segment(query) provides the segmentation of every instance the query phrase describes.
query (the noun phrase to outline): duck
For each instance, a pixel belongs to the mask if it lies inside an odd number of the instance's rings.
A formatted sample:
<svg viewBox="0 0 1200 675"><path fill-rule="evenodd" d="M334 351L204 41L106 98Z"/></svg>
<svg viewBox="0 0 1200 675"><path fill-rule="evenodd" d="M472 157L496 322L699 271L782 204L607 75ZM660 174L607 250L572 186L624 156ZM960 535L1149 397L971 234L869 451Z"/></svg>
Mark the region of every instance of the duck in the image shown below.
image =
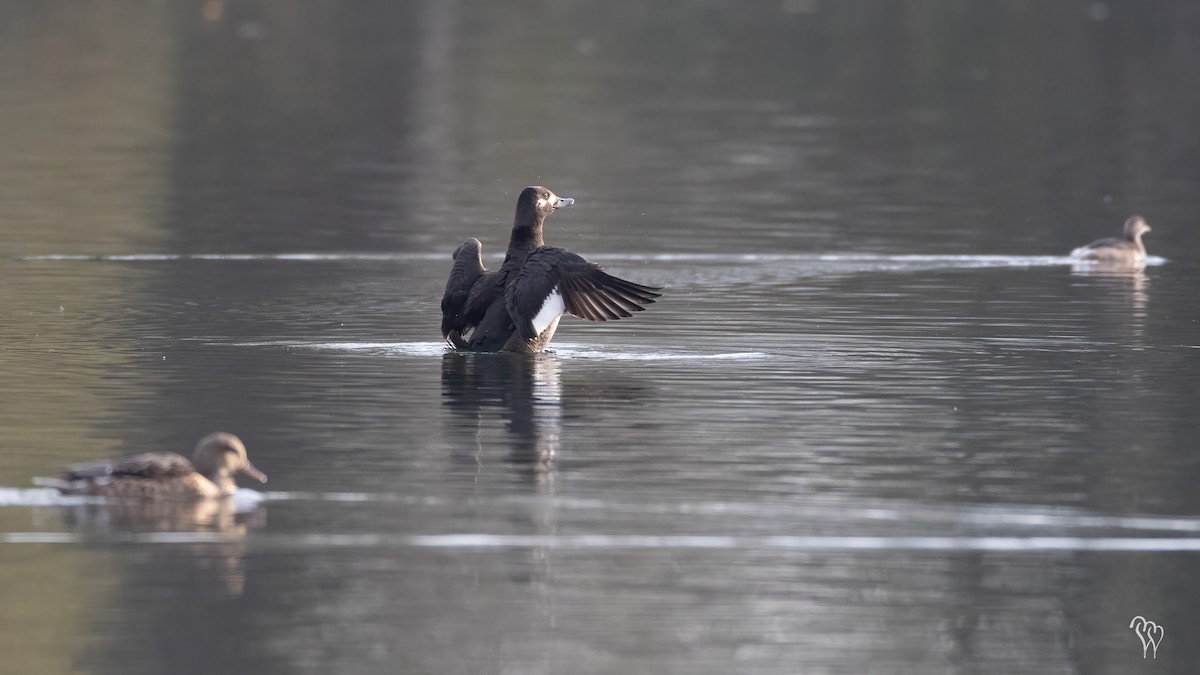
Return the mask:
<svg viewBox="0 0 1200 675"><path fill-rule="evenodd" d="M573 206L575 199L560 197L544 186L528 186L519 195L505 260L497 270L487 271L482 264L482 247L477 239L469 239L457 247L452 257L454 262L442 299L442 336L450 347L463 351L536 353L545 349L555 333L564 313L597 322L628 318L662 295L663 289L636 283L607 274L601 267L566 249L546 246L543 235L545 220L558 209Z"/></svg>
<svg viewBox="0 0 1200 675"><path fill-rule="evenodd" d="M245 445L236 435L217 431L204 437L197 443L190 461L182 455L168 452L151 452L114 459L99 460L68 466L60 477L34 479L34 485L58 489L61 494L93 496L117 499L172 500L183 501L229 497L237 491L236 475L242 475L262 483L267 482L267 476L249 462Z"/></svg>
<svg viewBox="0 0 1200 675"><path fill-rule="evenodd" d="M1123 236L1100 239L1089 244L1075 249L1071 252L1070 256L1080 260L1112 265L1123 265L1134 266L1144 264L1147 251L1141 237L1152 230L1142 217L1136 215L1129 218L1123 226Z"/></svg>

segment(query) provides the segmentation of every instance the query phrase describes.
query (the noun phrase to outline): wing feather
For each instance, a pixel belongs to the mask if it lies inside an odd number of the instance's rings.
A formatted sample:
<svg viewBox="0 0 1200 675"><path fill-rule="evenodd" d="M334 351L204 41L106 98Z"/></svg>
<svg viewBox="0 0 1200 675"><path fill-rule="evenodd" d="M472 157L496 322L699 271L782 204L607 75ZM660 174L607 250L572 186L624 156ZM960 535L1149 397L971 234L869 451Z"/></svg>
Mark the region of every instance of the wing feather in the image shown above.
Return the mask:
<svg viewBox="0 0 1200 675"><path fill-rule="evenodd" d="M65 470L64 478L68 480L93 479L108 476L125 476L150 478L188 475L195 471L189 459L177 454L162 452L152 452L115 459L100 460L72 465Z"/></svg>
<svg viewBox="0 0 1200 675"><path fill-rule="evenodd" d="M578 317L594 321L616 320L632 316L631 312L644 310L643 305L653 303L663 289L635 283L607 274L598 266L571 252L559 248L543 247L532 252L516 276L505 288L505 304L520 336L527 341L537 337L532 320L542 308L546 298L557 288L562 298L565 311Z"/></svg>
<svg viewBox="0 0 1200 675"><path fill-rule="evenodd" d="M454 252L452 256L454 262L444 290L441 302L442 318L441 328L444 339L453 344L461 341L461 334L467 331L478 319L473 322L469 311L472 306L472 296L477 294L476 288L480 286L480 282L486 275L486 269L483 265L481 244L477 239L471 238L462 243Z"/></svg>

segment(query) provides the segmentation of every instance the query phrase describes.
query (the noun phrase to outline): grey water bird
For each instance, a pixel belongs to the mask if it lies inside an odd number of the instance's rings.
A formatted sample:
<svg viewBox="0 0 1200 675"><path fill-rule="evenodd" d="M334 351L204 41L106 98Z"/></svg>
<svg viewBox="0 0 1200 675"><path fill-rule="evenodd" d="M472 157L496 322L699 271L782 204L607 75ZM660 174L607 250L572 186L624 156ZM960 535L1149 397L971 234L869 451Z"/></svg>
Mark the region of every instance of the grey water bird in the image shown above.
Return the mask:
<svg viewBox="0 0 1200 675"><path fill-rule="evenodd" d="M1142 239L1143 235L1151 231L1150 227L1142 217L1134 215L1125 222L1122 236L1100 239L1085 246L1074 249L1071 253L1071 257L1094 262L1113 265L1135 266L1145 263L1146 249Z"/></svg>
<svg viewBox="0 0 1200 675"><path fill-rule="evenodd" d="M442 298L442 333L446 342L457 349L472 351L539 352L551 341L563 313L594 321L616 320L628 317L661 296L661 289L631 282L605 273L600 267L569 251L544 245L543 230L545 219L559 208L571 206L575 200L559 197L545 187L533 186L524 189L518 198L512 231L504 262L496 271L487 271L482 264L481 247L477 239L469 239L458 247L453 255L454 264Z"/></svg>

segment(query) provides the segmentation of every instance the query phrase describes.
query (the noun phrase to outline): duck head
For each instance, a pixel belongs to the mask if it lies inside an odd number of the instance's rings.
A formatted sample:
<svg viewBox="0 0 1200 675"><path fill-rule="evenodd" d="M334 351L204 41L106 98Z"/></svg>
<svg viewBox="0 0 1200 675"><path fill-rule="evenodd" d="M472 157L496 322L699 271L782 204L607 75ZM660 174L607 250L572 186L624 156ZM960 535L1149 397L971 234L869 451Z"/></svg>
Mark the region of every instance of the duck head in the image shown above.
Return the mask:
<svg viewBox="0 0 1200 675"><path fill-rule="evenodd" d="M246 448L240 439L230 433L218 432L204 437L198 443L194 451L192 461L195 470L206 477L223 490L231 493L237 488L233 477L240 474L262 483L267 482L267 476L252 465L248 459Z"/></svg>
<svg viewBox="0 0 1200 675"><path fill-rule="evenodd" d="M512 233L509 244L509 253L531 250L544 245L543 234L543 224L545 219L558 208L571 206L575 199L559 197L547 188L540 186L531 186L525 188L518 198Z"/></svg>
<svg viewBox="0 0 1200 675"><path fill-rule="evenodd" d="M1137 241L1142 235L1151 231L1150 227L1142 217L1136 215L1129 218L1124 225L1123 232L1126 239L1133 241Z"/></svg>
<svg viewBox="0 0 1200 675"><path fill-rule="evenodd" d="M516 223L524 223L541 222L558 208L571 206L575 199L559 197L547 188L540 186L531 186L524 189L518 199L515 219Z"/></svg>

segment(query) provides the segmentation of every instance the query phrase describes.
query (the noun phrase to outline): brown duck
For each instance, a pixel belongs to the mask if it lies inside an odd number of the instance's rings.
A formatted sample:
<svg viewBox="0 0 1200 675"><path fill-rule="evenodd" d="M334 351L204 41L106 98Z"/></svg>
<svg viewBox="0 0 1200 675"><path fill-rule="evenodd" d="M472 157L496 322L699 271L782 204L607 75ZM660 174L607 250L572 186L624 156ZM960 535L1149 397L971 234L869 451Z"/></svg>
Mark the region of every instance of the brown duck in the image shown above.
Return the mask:
<svg viewBox="0 0 1200 675"><path fill-rule="evenodd" d="M55 488L64 494L97 496L122 499L154 499L189 500L228 497L238 489L234 476L240 474L265 484L267 477L249 462L244 444L233 434L218 432L204 437L197 444L191 460L174 453L152 452L111 460L103 460L72 465L59 478L34 478L35 485Z"/></svg>

